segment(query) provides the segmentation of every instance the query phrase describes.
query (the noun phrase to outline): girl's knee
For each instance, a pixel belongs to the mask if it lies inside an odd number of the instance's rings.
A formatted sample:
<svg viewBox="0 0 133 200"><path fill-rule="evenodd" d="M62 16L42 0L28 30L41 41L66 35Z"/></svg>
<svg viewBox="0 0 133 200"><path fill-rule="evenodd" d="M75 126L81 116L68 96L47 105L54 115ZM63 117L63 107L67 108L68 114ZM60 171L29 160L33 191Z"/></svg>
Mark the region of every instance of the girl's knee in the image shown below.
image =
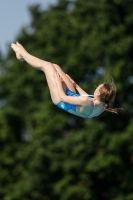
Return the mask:
<svg viewBox="0 0 133 200"><path fill-rule="evenodd" d="M42 71L47 72L47 71L51 73L52 72L56 69L54 68L52 63L51 62L43 61L42 60L41 67Z"/></svg>

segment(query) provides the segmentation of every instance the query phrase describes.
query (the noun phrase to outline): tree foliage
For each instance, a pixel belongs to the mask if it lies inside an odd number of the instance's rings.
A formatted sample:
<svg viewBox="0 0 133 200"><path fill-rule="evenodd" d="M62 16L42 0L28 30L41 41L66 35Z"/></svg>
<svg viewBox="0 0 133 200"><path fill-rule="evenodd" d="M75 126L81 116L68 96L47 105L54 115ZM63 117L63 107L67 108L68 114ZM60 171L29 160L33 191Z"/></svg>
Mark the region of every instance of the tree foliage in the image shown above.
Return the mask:
<svg viewBox="0 0 133 200"><path fill-rule="evenodd" d="M123 107L124 111L118 115L108 113L104 113L97 118L89 119L84 119L73 116L62 111L57 108L52 104L44 74L30 67L24 62L19 62L15 57L14 53L10 48L6 59L0 60L0 105L1 109L0 116L0 147L1 151L0 156L0 199L7 200L36 200L36 199L49 200L129 200L133 199L133 149L132 145L133 133L133 128L132 107L133 97L132 93L133 87L133 66L132 52L133 46L133 16L132 12L133 6L132 1L123 1L117 0L109 1L105 0L85 1L81 0L71 1L60 0L57 5L47 10L42 11L38 5L30 7L29 11L32 17L32 21L28 28L23 26L17 39L30 53L40 58L59 64L65 72L69 74L76 81L89 93L93 93L95 86L101 82L103 78L104 72L114 77L118 91L116 99L112 106Z"/></svg>

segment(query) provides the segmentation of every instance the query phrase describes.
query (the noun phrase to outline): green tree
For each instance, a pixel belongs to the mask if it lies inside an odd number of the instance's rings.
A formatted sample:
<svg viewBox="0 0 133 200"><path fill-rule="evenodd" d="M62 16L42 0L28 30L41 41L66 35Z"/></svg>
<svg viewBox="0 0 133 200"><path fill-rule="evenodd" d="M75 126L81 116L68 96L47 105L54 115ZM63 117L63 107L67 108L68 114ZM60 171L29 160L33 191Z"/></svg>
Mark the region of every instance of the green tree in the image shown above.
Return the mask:
<svg viewBox="0 0 133 200"><path fill-rule="evenodd" d="M133 15L132 13L133 5L131 1L124 1L114 0L110 2L106 0L94 1L82 1L84 0L70 1L60 0L57 6L52 7L48 10L42 12L39 6L33 6L29 9L33 20L28 28L23 27L17 40L24 45L29 52L36 56L58 64L89 93L93 93L93 88L101 81L104 71L114 77L118 91L116 99L113 106L124 107L124 112L118 115L113 115L106 112L97 118L91 119L82 119L63 112L54 106L51 102L49 92L44 75L42 72L29 67L25 62L21 63L16 60L14 53L10 49L6 59L2 61L1 67L0 86L0 104L1 108L0 117L0 146L1 150L0 159L0 188L0 198L4 200L16 200L20 199L25 200L33 199L56 200L100 200L130 200L133 196L133 172L132 168L133 158L132 140L133 136L132 115L132 103L133 99L132 94L133 84L132 69L132 56L133 40L132 35Z"/></svg>

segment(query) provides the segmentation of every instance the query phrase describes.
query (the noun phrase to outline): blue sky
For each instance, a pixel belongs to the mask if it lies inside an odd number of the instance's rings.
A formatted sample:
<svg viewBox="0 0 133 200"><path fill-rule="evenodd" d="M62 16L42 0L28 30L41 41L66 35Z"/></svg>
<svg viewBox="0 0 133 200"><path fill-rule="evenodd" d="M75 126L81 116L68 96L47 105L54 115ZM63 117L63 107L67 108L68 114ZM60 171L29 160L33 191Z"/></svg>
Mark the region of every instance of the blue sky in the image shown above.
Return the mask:
<svg viewBox="0 0 133 200"><path fill-rule="evenodd" d="M30 24L30 16L28 10L28 6L32 5L37 4L39 3L43 9L47 9L50 5L54 5L57 4L58 0L42 0L44 1L38 0L21 0L23 1L17 0L0 0L0 49L4 55L6 54L7 50L8 47L11 42L14 42L15 39L19 33L20 30L22 26L28 26L26 25Z"/></svg>

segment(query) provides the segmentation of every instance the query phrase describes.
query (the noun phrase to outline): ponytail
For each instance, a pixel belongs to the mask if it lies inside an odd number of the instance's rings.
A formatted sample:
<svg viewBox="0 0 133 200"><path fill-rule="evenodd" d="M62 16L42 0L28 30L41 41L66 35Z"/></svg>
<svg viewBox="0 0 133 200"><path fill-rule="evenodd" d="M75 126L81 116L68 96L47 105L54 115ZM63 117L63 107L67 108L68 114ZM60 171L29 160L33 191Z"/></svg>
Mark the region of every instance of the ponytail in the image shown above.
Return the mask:
<svg viewBox="0 0 133 200"><path fill-rule="evenodd" d="M119 111L124 110L121 108L111 108L109 107L109 103L105 103L104 106L105 111L107 111L113 113L118 114Z"/></svg>

